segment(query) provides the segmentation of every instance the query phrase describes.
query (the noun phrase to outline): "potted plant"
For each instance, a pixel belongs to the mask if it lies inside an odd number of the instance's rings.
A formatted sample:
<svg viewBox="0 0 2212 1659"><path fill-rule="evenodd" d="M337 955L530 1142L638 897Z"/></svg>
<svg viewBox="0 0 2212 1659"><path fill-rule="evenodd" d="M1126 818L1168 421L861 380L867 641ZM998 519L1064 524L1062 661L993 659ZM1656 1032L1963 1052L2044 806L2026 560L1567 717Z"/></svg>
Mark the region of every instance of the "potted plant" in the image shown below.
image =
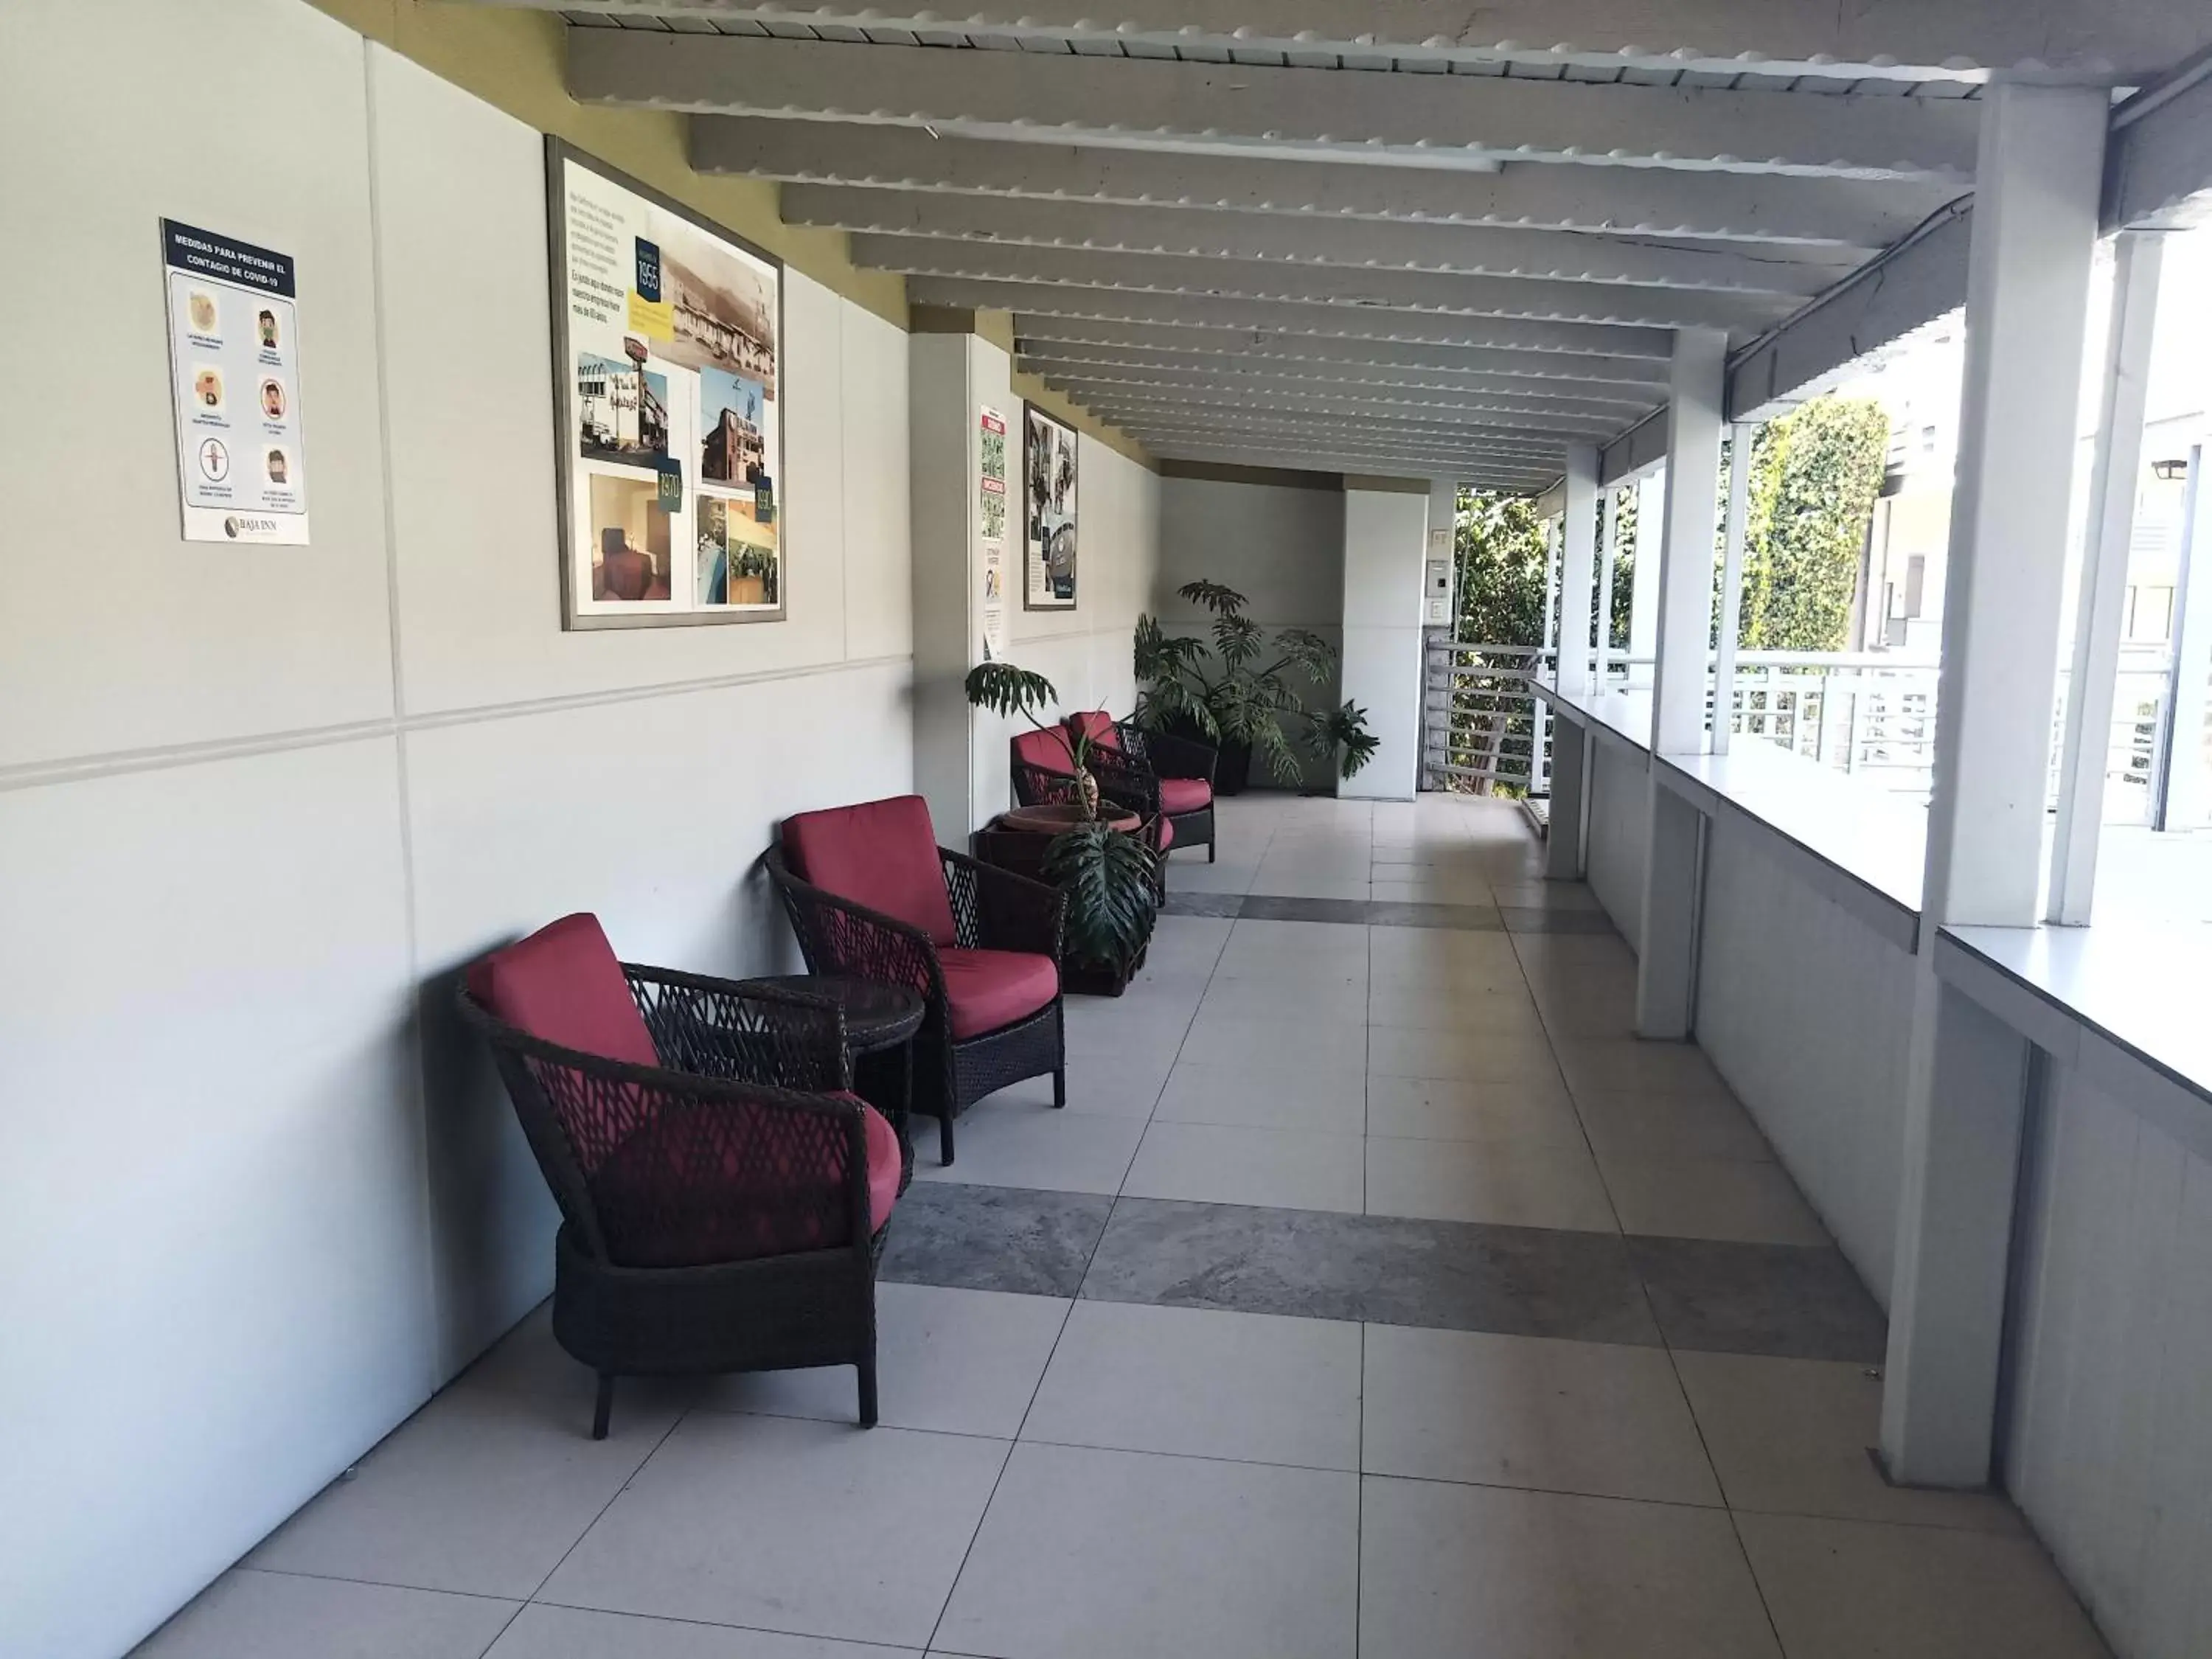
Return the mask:
<svg viewBox="0 0 2212 1659"><path fill-rule="evenodd" d="M1335 648L1310 629L1278 629L1272 647L1264 630L1244 614L1249 601L1235 589L1199 580L1177 588L1178 595L1212 613L1211 638L1167 635L1154 617L1140 615L1134 636L1134 669L1142 689L1136 714L1139 723L1155 729L1183 730L1220 745L1214 786L1218 793L1236 794L1245 787L1252 757L1261 757L1278 783L1297 785L1304 774L1285 721L1297 726L1297 745L1348 780L1373 757L1380 740L1366 729L1364 711L1347 699L1340 707L1309 711L1291 679L1294 674L1317 686L1327 685L1338 664Z"/></svg>
<svg viewBox="0 0 2212 1659"><path fill-rule="evenodd" d="M1059 886L1067 897L1062 964L1069 970L1069 988L1119 994L1142 960L1158 911L1158 860L1140 819L1109 802L1102 809L1098 786L1087 767L1091 746L1085 735L1038 719L1037 711L1058 706L1056 688L1042 676L1005 662L986 662L971 670L963 684L968 702L1006 717L1020 716L1038 730L1060 733L1069 743L1076 799L1064 806L1029 807L1002 816L1002 825L1048 835L1038 866L1043 878Z"/></svg>

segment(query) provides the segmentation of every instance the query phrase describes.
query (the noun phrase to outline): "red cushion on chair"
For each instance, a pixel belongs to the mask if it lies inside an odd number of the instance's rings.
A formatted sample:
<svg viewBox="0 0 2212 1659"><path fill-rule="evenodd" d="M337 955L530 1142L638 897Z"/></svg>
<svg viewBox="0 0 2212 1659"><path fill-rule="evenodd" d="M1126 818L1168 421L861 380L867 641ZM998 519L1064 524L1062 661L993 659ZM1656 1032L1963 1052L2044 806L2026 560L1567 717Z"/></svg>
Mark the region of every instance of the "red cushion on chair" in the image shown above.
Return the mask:
<svg viewBox="0 0 2212 1659"><path fill-rule="evenodd" d="M953 1038L963 1039L1000 1029L1030 1016L1050 1003L1060 989L1056 966L1048 957L1028 953L958 948L940 948L938 954L945 983Z"/></svg>
<svg viewBox="0 0 2212 1659"><path fill-rule="evenodd" d="M1103 710L1080 712L1067 717L1067 724L1098 748L1119 751L1122 746L1119 732L1110 714Z"/></svg>
<svg viewBox="0 0 2212 1659"><path fill-rule="evenodd" d="M1155 820L1157 827L1155 851L1162 853L1170 850L1174 843L1175 833L1171 819L1164 813Z"/></svg>
<svg viewBox="0 0 2212 1659"><path fill-rule="evenodd" d="M466 970L470 994L496 1018L542 1041L606 1059L642 1066L659 1066L659 1057L612 948L595 915L581 912L560 919L514 944L479 959Z"/></svg>
<svg viewBox="0 0 2212 1659"><path fill-rule="evenodd" d="M1160 781L1162 811L1173 814L1194 811L1210 805L1212 799L1212 786L1203 779L1162 778Z"/></svg>
<svg viewBox="0 0 2212 1659"><path fill-rule="evenodd" d="M781 842L797 875L811 884L924 930L934 943L949 945L958 937L927 803L918 795L908 795L848 806L799 814L784 822Z"/></svg>
<svg viewBox="0 0 2212 1659"><path fill-rule="evenodd" d="M1073 777L1074 770L1070 741L1065 731L1056 730L1033 730L1018 734L1010 740L1016 762L1060 776Z"/></svg>
<svg viewBox="0 0 2212 1659"><path fill-rule="evenodd" d="M834 1124L817 1118L811 1133L787 1114L749 1104L723 1109L710 1117L687 1112L664 1113L628 1138L592 1176L590 1187L611 1257L619 1265L635 1267L696 1267L828 1248L849 1242ZM872 1236L884 1225L896 1201L902 1163L896 1132L882 1115L854 1094L840 1094L861 1106Z"/></svg>

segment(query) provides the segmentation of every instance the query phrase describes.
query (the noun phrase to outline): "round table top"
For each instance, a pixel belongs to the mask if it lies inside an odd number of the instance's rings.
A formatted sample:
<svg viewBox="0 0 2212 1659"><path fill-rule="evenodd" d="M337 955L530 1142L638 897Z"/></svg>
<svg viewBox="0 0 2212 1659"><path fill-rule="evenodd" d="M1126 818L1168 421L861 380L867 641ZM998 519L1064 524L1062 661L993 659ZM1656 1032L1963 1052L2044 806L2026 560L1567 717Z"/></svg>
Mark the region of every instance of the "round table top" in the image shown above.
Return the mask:
<svg viewBox="0 0 2212 1659"><path fill-rule="evenodd" d="M744 983L798 992L839 1002L844 1009L848 1047L861 1054L907 1041L920 1028L926 1008L921 995L910 988L880 982L831 975L793 975L752 978Z"/></svg>

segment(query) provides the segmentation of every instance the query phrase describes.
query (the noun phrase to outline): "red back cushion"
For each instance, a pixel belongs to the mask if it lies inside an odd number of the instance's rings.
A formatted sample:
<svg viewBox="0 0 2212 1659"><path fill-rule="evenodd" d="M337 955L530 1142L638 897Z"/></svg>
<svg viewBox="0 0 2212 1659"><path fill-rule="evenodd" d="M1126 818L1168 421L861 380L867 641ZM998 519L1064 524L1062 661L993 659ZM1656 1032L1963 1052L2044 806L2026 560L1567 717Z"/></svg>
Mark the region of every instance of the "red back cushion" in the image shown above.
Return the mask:
<svg viewBox="0 0 2212 1659"><path fill-rule="evenodd" d="M657 1067L660 1059L611 945L594 915L580 912L555 921L510 946L478 959L467 969L467 988L477 1000L499 1018L542 1041L617 1061Z"/></svg>
<svg viewBox="0 0 2212 1659"><path fill-rule="evenodd" d="M1121 746L1121 738L1110 714L1103 710L1080 712L1068 717L1069 724L1092 744L1100 749L1119 750Z"/></svg>
<svg viewBox="0 0 2212 1659"><path fill-rule="evenodd" d="M1016 761L1060 776L1073 776L1072 749L1068 736L1059 729L1033 730L1018 734L1011 740Z"/></svg>
<svg viewBox="0 0 2212 1659"><path fill-rule="evenodd" d="M923 929L937 945L957 944L957 931L927 804L919 795L907 795L859 805L795 815L783 823L782 844L797 875L813 885Z"/></svg>

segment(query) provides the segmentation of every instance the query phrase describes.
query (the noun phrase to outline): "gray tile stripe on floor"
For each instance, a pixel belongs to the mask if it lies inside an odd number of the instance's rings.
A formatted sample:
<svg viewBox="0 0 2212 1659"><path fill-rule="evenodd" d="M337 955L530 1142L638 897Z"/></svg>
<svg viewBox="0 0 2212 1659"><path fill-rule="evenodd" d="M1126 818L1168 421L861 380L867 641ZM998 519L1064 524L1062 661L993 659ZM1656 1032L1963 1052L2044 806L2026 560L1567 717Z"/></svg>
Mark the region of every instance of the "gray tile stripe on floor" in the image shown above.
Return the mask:
<svg viewBox="0 0 2212 1659"><path fill-rule="evenodd" d="M1266 895L1182 891L1170 893L1163 906L1163 914L1235 920L1271 920L1494 933L1609 934L1614 931L1605 914L1598 910L1457 904L1408 901L1297 897Z"/></svg>
<svg viewBox="0 0 2212 1659"><path fill-rule="evenodd" d="M1886 1344L1884 1319L1835 1249L1664 1238L931 1182L909 1189L881 1269L888 1281L1277 1315L1784 1358L1881 1364Z"/></svg>

